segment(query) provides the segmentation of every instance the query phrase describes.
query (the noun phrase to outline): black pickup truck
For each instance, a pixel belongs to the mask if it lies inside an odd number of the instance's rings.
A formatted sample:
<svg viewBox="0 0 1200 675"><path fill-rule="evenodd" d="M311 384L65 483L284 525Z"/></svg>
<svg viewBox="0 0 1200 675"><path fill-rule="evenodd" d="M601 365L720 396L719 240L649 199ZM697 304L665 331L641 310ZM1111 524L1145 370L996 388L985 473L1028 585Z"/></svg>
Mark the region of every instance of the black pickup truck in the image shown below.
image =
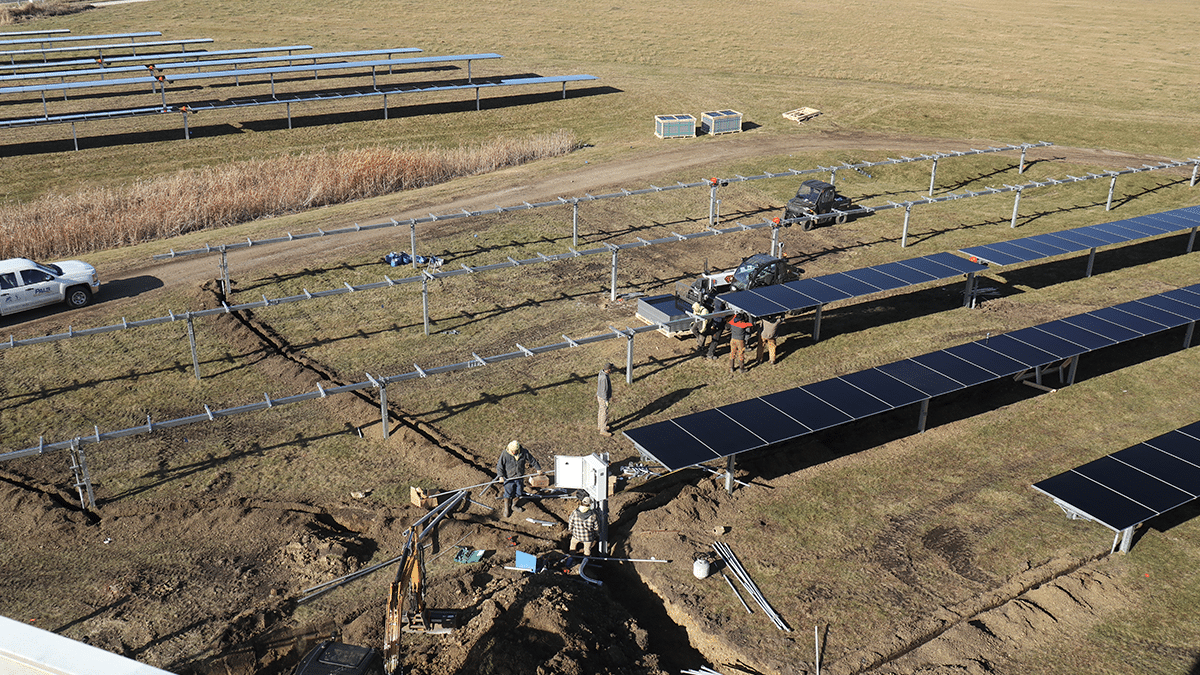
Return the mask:
<svg viewBox="0 0 1200 675"><path fill-rule="evenodd" d="M818 218L803 222L803 230L809 231L819 224L827 224L832 221L842 225L849 217L844 213L834 213L838 211L847 211L854 208L851 199L838 193L832 184L816 179L804 181L794 197L788 201L783 218L784 221L810 216L830 215L824 218ZM790 226L791 223L783 222L784 226Z"/></svg>

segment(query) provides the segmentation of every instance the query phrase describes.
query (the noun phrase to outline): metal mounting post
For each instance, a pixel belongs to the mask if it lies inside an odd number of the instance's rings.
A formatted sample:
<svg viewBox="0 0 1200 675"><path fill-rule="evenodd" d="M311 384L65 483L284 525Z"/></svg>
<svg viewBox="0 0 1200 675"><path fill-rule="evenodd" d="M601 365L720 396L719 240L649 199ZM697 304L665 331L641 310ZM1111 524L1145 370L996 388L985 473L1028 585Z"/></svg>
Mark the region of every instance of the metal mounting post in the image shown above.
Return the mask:
<svg viewBox="0 0 1200 675"><path fill-rule="evenodd" d="M716 182L712 182L710 189L710 199L709 222L710 227L715 225L716 203L717 203L716 196L718 186Z"/></svg>
<svg viewBox="0 0 1200 675"><path fill-rule="evenodd" d="M1085 277L1091 277L1093 272L1094 261L1096 252L1096 247L1092 247L1090 251L1086 269Z"/></svg>
<svg viewBox="0 0 1200 675"><path fill-rule="evenodd" d="M625 334L627 339L626 360L626 380L627 384L632 384L633 360L633 343L635 334L632 330Z"/></svg>
<svg viewBox="0 0 1200 675"><path fill-rule="evenodd" d="M732 494L734 487L734 470L735 456L730 454L727 458L726 475L726 490L728 494Z"/></svg>
<svg viewBox="0 0 1200 675"><path fill-rule="evenodd" d="M427 337L429 334L429 320L428 297L428 280L429 278L427 274L422 274L422 297L423 313L424 333Z"/></svg>
<svg viewBox="0 0 1200 675"><path fill-rule="evenodd" d="M187 332L189 341L195 376L197 380L202 380L199 366L194 327L194 321L190 313L187 317Z"/></svg>
<svg viewBox="0 0 1200 675"><path fill-rule="evenodd" d="M615 302L617 297L617 284L618 262L618 255L619 249L614 246L611 249L612 256L611 269L611 282L610 301Z"/></svg>
<svg viewBox="0 0 1200 675"><path fill-rule="evenodd" d="M1120 553L1128 553L1131 549L1134 532L1137 526L1131 526L1125 529L1120 532L1121 539L1120 548Z"/></svg>
<svg viewBox="0 0 1200 675"><path fill-rule="evenodd" d="M818 305L815 311L813 333L812 335L814 342L819 341L821 321L823 305Z"/></svg>
<svg viewBox="0 0 1200 675"><path fill-rule="evenodd" d="M905 206L905 210L903 227L901 244L902 248L906 247L912 203Z"/></svg>
<svg viewBox="0 0 1200 675"><path fill-rule="evenodd" d="M1026 154L1029 146L1022 146L1022 150L1018 173L1023 174L1026 167Z"/></svg>
<svg viewBox="0 0 1200 675"><path fill-rule="evenodd" d="M831 174L829 183L833 186L836 182L836 177L838 169L836 168L831 169Z"/></svg>
<svg viewBox="0 0 1200 675"><path fill-rule="evenodd" d="M918 429L918 433L924 433L926 429L927 418L930 399L924 399L921 403L919 418Z"/></svg>
<svg viewBox="0 0 1200 675"><path fill-rule="evenodd" d="M93 490L83 450L78 438L71 440L70 454L75 482L75 486L79 495L81 507L85 509L94 510L96 507Z"/></svg>
<svg viewBox="0 0 1200 675"><path fill-rule="evenodd" d="M410 235L411 263L413 270L417 269L416 251L415 240L415 219L410 222Z"/></svg>
<svg viewBox="0 0 1200 675"><path fill-rule="evenodd" d="M1019 188L1016 192L1010 225L1010 229L1015 228L1018 214L1019 206L1023 190Z"/></svg>
<svg viewBox="0 0 1200 675"><path fill-rule="evenodd" d="M1194 187L1196 184L1198 171L1200 171L1200 161L1197 161L1194 166L1190 182L1188 187Z"/></svg>
<svg viewBox="0 0 1200 675"><path fill-rule="evenodd" d="M222 274L222 289L225 296L227 299L231 294L231 286L228 269L227 250L225 246L221 246L219 250L220 252L220 266Z"/></svg>
<svg viewBox="0 0 1200 675"><path fill-rule="evenodd" d="M975 303L974 286L975 288L975 272L967 272L966 286L964 293L964 299L963 306L969 308L973 308Z"/></svg>
<svg viewBox="0 0 1200 675"><path fill-rule="evenodd" d="M1186 250L1185 253L1191 253L1193 249L1196 238L1198 226L1192 228L1190 234Z"/></svg>
<svg viewBox="0 0 1200 675"><path fill-rule="evenodd" d="M573 213L572 217L573 233L573 247L578 247L578 218L579 206L578 199L573 200Z"/></svg>
<svg viewBox="0 0 1200 675"><path fill-rule="evenodd" d="M931 198L934 194L936 175L938 164L938 158L934 158L932 162L931 176L928 194Z"/></svg>
<svg viewBox="0 0 1200 675"><path fill-rule="evenodd" d="M1111 209L1112 200L1115 188L1115 184L1117 177L1115 174L1110 181L1110 187L1108 193L1106 205L1106 211L1110 211Z"/></svg>
<svg viewBox="0 0 1200 675"><path fill-rule="evenodd" d="M387 390L385 384L380 383L378 386L379 390L382 434L382 439L389 439L389 422L388 409Z"/></svg>
<svg viewBox="0 0 1200 675"><path fill-rule="evenodd" d="M1073 357L1068 371L1067 382L1068 385L1073 385L1076 377L1077 367L1082 355L1078 355Z"/></svg>
<svg viewBox="0 0 1200 675"><path fill-rule="evenodd" d="M1186 331L1183 346L1184 350L1190 347L1196 322L1194 321L1189 323Z"/></svg>
<svg viewBox="0 0 1200 675"><path fill-rule="evenodd" d="M771 255L778 257L779 255L779 226L775 226L771 228Z"/></svg>

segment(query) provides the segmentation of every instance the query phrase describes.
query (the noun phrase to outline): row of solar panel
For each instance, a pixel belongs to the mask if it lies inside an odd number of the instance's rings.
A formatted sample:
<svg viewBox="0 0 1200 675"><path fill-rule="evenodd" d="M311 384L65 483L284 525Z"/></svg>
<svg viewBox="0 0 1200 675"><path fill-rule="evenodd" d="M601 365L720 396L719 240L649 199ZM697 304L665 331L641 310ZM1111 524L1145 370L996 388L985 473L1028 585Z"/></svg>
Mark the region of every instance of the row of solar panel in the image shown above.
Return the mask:
<svg viewBox="0 0 1200 675"><path fill-rule="evenodd" d="M189 39L161 40L157 41L115 43L95 45L80 45L40 49L31 49L9 50L0 51L0 56L7 56L15 63L15 56L26 56L38 54L44 56L49 53L84 52L95 50L102 55L104 51L121 50L132 50L135 55L138 49L142 49L145 54L145 47L179 46L186 51L186 45L205 44L213 42L212 38L191 38Z"/></svg>
<svg viewBox="0 0 1200 675"><path fill-rule="evenodd" d="M961 252L982 261L1002 265L1022 263L1070 253L1076 253L1107 245L1122 243L1153 236L1176 232L1200 226L1200 207L1188 207L1180 209L1113 222L1089 226L980 246L961 249Z"/></svg>
<svg viewBox="0 0 1200 675"><path fill-rule="evenodd" d="M1200 320L1200 284L969 343L839 377L633 429L623 432L640 450L672 471L766 446L997 379L1035 369L1098 349Z"/></svg>
<svg viewBox="0 0 1200 675"><path fill-rule="evenodd" d="M186 81L262 75L270 76L306 72L321 72L354 68L377 68L447 62L467 61L480 60L500 59L502 55L491 53L420 57L337 62L236 70L229 70L174 74L169 78L173 81ZM154 85L158 80L152 76L91 81L48 83L0 87L0 94L24 93L84 89L103 87L131 85Z"/></svg>
<svg viewBox="0 0 1200 675"><path fill-rule="evenodd" d="M718 298L729 307L747 313L754 318L809 309L831 302L900 288L931 281L942 280L986 269L986 265L966 260L949 253L942 252L928 256L790 282L782 284L724 294Z"/></svg>
<svg viewBox="0 0 1200 675"><path fill-rule="evenodd" d="M1034 488L1055 499L1065 503L1082 514L1118 532L1140 524L1200 497L1200 421L1101 458L1035 484Z"/></svg>
<svg viewBox="0 0 1200 675"><path fill-rule="evenodd" d="M0 82L8 82L43 79L98 76L102 78L119 73L146 72L148 68L164 72L171 70L209 68L220 66L231 66L256 65L283 61L310 60L326 60L421 52L421 48L395 48L387 49L366 50L296 55L291 53L268 56L177 61L129 66L122 66L37 72L5 75L0 75ZM276 48L275 51L295 49L300 47ZM175 54L167 57L175 59ZM142 56L141 61L145 62L146 58Z"/></svg>
<svg viewBox="0 0 1200 675"><path fill-rule="evenodd" d="M141 37L154 37L161 36L161 32L156 31L134 32L106 34L78 35L46 34L39 37L28 35L18 38L0 39L0 45L26 44L41 43L39 44L66 42L76 42L97 40L130 39Z"/></svg>
<svg viewBox="0 0 1200 675"><path fill-rule="evenodd" d="M291 45L286 46L186 52L173 52L165 54L120 56L106 57L102 59L95 58L32 62L0 64L0 68L16 72L26 70L40 70L78 66L90 66L98 63L102 64L133 62L144 64L148 58L190 59L199 60L215 57L222 57L240 54L268 53L282 51L305 50L313 49L308 45Z"/></svg>

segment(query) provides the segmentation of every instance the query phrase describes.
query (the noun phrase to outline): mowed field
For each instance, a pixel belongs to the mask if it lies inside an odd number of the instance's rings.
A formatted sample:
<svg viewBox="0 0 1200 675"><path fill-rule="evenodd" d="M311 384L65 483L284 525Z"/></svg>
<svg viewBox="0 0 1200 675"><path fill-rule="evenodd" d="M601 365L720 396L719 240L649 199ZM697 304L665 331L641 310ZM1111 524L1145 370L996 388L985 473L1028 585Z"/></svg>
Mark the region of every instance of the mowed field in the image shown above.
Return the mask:
<svg viewBox="0 0 1200 675"><path fill-rule="evenodd" d="M372 103L293 106L294 130L269 107L194 117L190 142L170 117L79 125L81 152L71 152L69 126L5 131L0 169L9 203L99 187L114 189L191 169L290 154L380 146L447 147L567 129L585 146L569 156L408 192L78 257L96 264L107 285L93 308L0 319L0 328L17 339L219 305L216 260L152 263L164 251L521 202L1026 141L1051 141L1019 175L1016 152L941 161L938 191L975 189L1200 156L1195 3L1161 2L1141 8L1090 3L811 3L610 5L501 2L472 7L427 3L187 3L153 0L36 21L13 29L69 27L76 34L160 29L168 37L214 37L213 49L309 43L318 51L417 46L430 55L495 51L506 58L473 66L474 76L591 73L600 81L548 94L485 94L479 113L466 94L418 95L383 121ZM1099 525L1069 520L1030 483L1200 419L1200 361L1178 331L1083 358L1079 383L1049 394L1010 383L931 405L930 431L917 435L915 409L827 433L742 461L738 477L753 484L726 497L721 484L692 471L633 486L613 499L617 552L676 560L674 565L638 565L635 599L614 573L605 590L647 630L668 671L702 660L724 672L814 672L812 628L820 627L823 672L1193 673L1200 655L1197 509L1190 507L1150 524L1129 555L1107 556L1112 534ZM10 519L0 581L0 612L180 672L224 672L231 644L285 628L301 635L331 621L364 644L378 638L385 581L367 581L322 605L281 605L311 582L397 555L410 484L443 490L488 479L498 449L518 437L539 457L609 451L617 463L637 460L629 441L594 434L594 376L601 363L625 361L624 339L389 387L392 435L381 439L377 398L330 399L86 447L101 507L94 518L75 513L65 453L0 465ZM609 257L595 256L431 283L431 335L425 336L418 285L265 308L243 318L196 322L202 380L196 381L182 323L0 351L0 452L248 403L351 382L512 351L637 324L631 301L609 302ZM1080 257L990 272L982 284L997 289L978 309L962 309L958 280L826 308L820 343L811 341L811 316L786 321L780 365L731 378L725 364L698 360L687 343L652 334L635 338L633 384L617 381L614 420L619 431L1199 282L1185 235L1100 253L1091 279ZM811 276L1200 203L1188 168L1119 178L1113 212L1104 212L1108 180L1028 191L1013 231L1011 195L914 208L908 249L899 248L902 209L811 232L784 230L785 252ZM379 262L385 252L408 248L408 228L230 256L235 303L407 276ZM417 252L438 254L452 267L564 252L571 243L571 210L567 207L421 226ZM707 189L583 204L580 248L703 229L708 219ZM770 245L763 230L622 253L618 292L655 294ZM707 549L714 525L730 526L729 541L796 634L744 613L720 578L693 579L690 555ZM279 558L301 535L246 514L297 505L337 522L337 535L369 542L327 569ZM838 173L839 188L866 205L919 198L929 187L928 163ZM777 214L800 180L778 178L722 188L722 220L754 222ZM653 115L738 109L748 129L740 135L665 141L653 137ZM512 534L545 551L561 545L555 532L474 510L475 546L495 550ZM285 652L235 672L286 672L297 656ZM482 617L478 577L451 599ZM802 105L824 113L801 127L779 115ZM460 570L443 558L432 571L452 587ZM563 521L569 509L544 503L534 517ZM455 672L429 658L417 672ZM532 658L510 672L538 672Z"/></svg>

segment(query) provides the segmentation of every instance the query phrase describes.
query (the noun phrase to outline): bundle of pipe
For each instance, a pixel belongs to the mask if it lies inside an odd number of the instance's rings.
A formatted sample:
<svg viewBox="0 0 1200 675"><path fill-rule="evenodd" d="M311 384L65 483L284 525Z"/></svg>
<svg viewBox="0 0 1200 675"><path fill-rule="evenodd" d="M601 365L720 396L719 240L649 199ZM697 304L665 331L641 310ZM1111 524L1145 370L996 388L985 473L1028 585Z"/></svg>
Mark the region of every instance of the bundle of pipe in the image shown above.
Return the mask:
<svg viewBox="0 0 1200 675"><path fill-rule="evenodd" d="M766 600L757 586L750 577L728 545L721 542L713 542L713 548L722 559L730 570L752 598L757 602L764 612L779 629L788 632L792 630Z"/></svg>
<svg viewBox="0 0 1200 675"><path fill-rule="evenodd" d="M686 675L722 675L717 671L707 667L702 667L698 670L684 670L680 672Z"/></svg>

